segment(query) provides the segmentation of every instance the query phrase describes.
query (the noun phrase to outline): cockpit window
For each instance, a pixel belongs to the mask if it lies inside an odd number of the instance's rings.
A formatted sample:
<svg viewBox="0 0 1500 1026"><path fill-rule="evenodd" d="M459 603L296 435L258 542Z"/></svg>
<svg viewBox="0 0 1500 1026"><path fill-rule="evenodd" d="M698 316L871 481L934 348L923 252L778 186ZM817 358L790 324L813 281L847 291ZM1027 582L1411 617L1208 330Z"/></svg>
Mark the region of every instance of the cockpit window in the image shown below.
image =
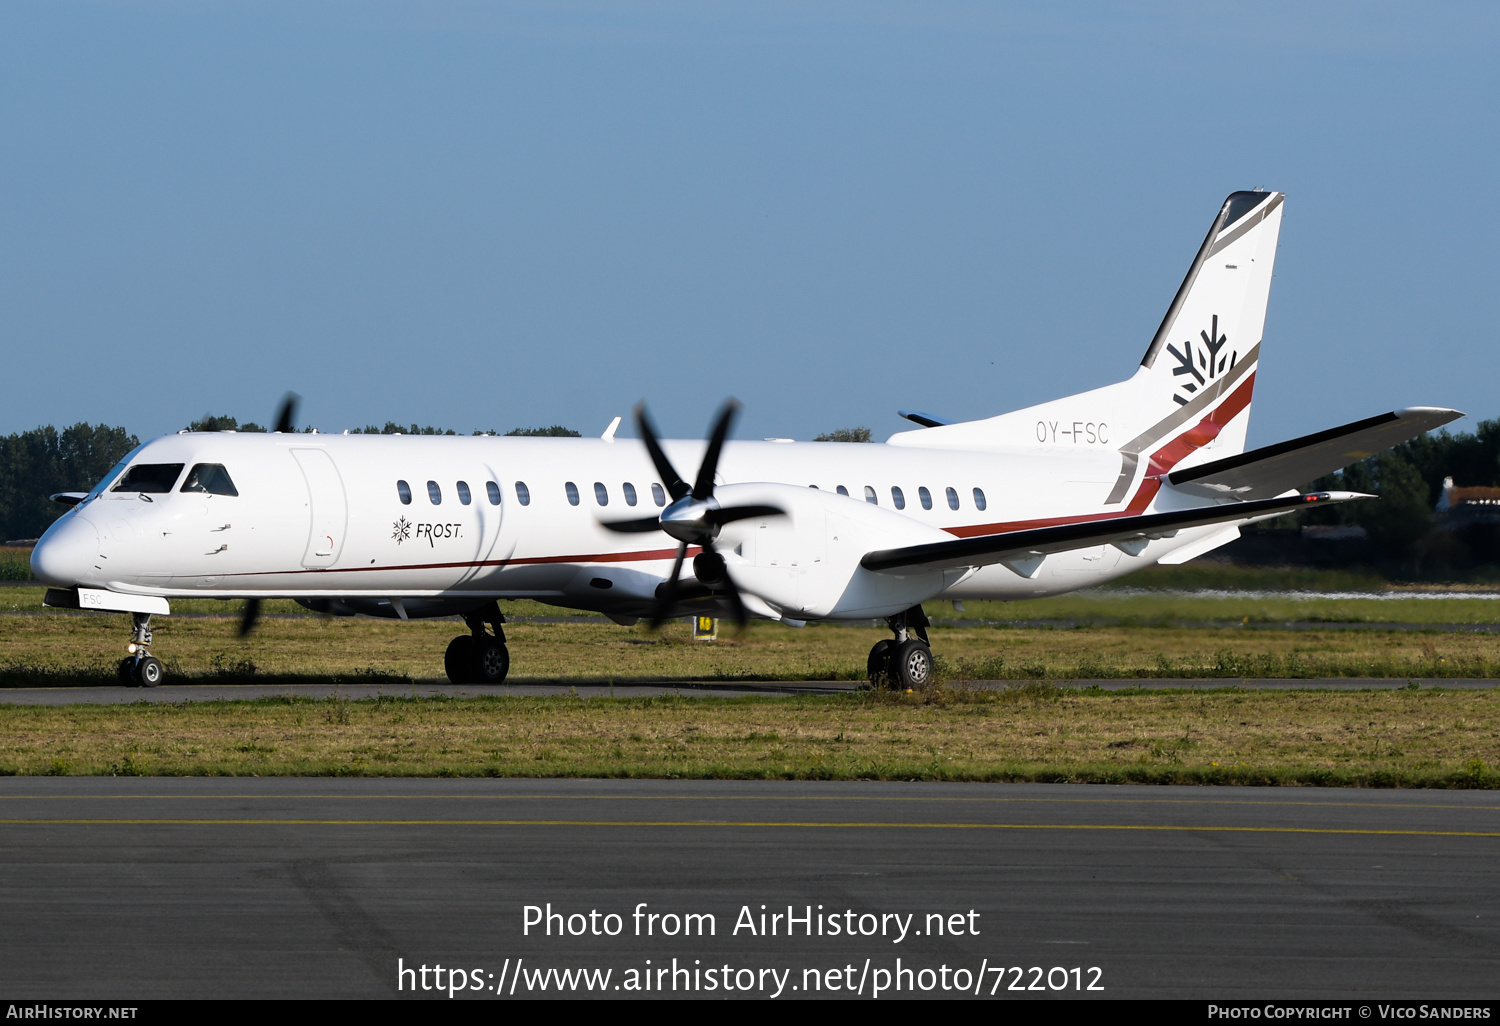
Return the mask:
<svg viewBox="0 0 1500 1026"><path fill-rule="evenodd" d="M224 466L217 464L197 464L192 468L180 489L183 492L193 492L232 496L237 496L238 492Z"/></svg>
<svg viewBox="0 0 1500 1026"><path fill-rule="evenodd" d="M96 497L103 492L121 475L137 454L145 446L138 446L127 454L105 475L99 481L90 492L89 499Z"/></svg>
<svg viewBox="0 0 1500 1026"><path fill-rule="evenodd" d="M129 469L121 480L111 490L117 492L132 492L154 494L169 493L183 469L184 464L137 464Z"/></svg>

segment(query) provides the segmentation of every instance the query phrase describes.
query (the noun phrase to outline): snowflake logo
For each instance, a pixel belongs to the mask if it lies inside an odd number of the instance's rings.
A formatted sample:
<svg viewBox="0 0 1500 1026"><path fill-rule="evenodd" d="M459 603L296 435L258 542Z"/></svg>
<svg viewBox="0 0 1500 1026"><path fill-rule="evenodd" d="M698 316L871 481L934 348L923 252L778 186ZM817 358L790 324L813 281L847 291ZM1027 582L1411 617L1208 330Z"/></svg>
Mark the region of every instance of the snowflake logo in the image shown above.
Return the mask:
<svg viewBox="0 0 1500 1026"><path fill-rule="evenodd" d="M410 537L410 532L412 524L403 516L393 523L393 538L399 545Z"/></svg>
<svg viewBox="0 0 1500 1026"><path fill-rule="evenodd" d="M1191 340L1185 341L1181 352L1169 343L1166 348L1179 363L1173 370L1173 377L1189 376L1189 380L1180 383L1180 388L1188 395L1174 394L1173 398L1180 405L1186 405L1193 394L1198 392L1236 364L1237 352L1221 357L1220 352L1227 344L1227 335L1219 333L1218 316L1213 315L1211 330L1200 332L1201 345L1196 350Z"/></svg>

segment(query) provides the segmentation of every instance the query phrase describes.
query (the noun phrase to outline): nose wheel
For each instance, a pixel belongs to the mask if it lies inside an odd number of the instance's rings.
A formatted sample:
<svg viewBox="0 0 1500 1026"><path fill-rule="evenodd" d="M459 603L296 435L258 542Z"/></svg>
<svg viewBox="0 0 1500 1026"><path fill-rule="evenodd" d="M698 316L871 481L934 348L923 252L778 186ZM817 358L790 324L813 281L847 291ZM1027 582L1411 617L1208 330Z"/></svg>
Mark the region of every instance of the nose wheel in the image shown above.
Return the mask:
<svg viewBox="0 0 1500 1026"><path fill-rule="evenodd" d="M882 639L871 649L867 662L867 674L872 687L887 687L897 690L922 690L932 681L934 663L926 629L929 623L920 606L916 606L887 620L895 639Z"/></svg>
<svg viewBox="0 0 1500 1026"><path fill-rule="evenodd" d="M502 625L505 621L496 603L491 602L490 606L464 617L472 633L452 638L445 653L444 662L446 675L452 683L494 685L502 683L508 675L510 660Z"/></svg>
<svg viewBox="0 0 1500 1026"><path fill-rule="evenodd" d="M117 665L120 684L129 687L135 686L156 687L165 675L162 663L149 653L149 646L152 641L152 633L149 627L150 614L132 613L132 639L126 650L131 653Z"/></svg>

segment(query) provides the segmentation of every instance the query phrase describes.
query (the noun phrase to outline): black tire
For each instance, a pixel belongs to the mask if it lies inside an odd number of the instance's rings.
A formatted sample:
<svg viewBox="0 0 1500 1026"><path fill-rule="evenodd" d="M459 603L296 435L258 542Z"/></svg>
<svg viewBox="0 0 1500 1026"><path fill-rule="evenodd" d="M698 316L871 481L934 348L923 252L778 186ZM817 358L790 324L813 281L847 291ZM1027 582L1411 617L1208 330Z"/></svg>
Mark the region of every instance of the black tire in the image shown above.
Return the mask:
<svg viewBox="0 0 1500 1026"><path fill-rule="evenodd" d="M883 639L875 644L871 650L867 661L867 676L872 687L879 687L888 685L891 677L891 665L890 658L895 642L890 639Z"/></svg>
<svg viewBox="0 0 1500 1026"><path fill-rule="evenodd" d="M138 686L138 681L135 676L136 662L135 657L126 657L118 664L118 676L121 686L132 687Z"/></svg>
<svg viewBox="0 0 1500 1026"><path fill-rule="evenodd" d="M503 682L508 674L510 660L507 646L497 638L487 637L480 639L475 639L472 647L471 678L473 683L488 685L497 685Z"/></svg>
<svg viewBox="0 0 1500 1026"><path fill-rule="evenodd" d="M905 642L896 647L891 657L891 675L894 686L901 690L920 690L928 686L932 679L933 661L930 647L921 641L913 639Z"/></svg>
<svg viewBox="0 0 1500 1026"><path fill-rule="evenodd" d="M452 639L446 650L444 660L445 672L451 683L458 684L472 683L473 666L472 668L473 638L469 635L461 635Z"/></svg>
<svg viewBox="0 0 1500 1026"><path fill-rule="evenodd" d="M164 668L160 661L150 655L139 661L135 672L141 686L151 688L156 687L160 682L164 674Z"/></svg>

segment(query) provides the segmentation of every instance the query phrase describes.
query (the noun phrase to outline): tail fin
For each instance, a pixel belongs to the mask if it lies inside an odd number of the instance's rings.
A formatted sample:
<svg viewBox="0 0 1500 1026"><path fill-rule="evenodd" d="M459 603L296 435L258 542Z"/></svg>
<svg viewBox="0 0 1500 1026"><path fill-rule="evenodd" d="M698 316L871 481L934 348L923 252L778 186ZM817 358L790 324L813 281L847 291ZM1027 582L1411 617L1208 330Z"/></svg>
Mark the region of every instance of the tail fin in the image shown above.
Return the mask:
<svg viewBox="0 0 1500 1026"><path fill-rule="evenodd" d="M1141 369L1157 394L1179 406L1195 405L1206 393L1222 393L1224 380L1243 363L1251 366L1232 377L1253 375L1261 341L1281 219L1283 194L1239 191L1229 196L1223 205L1142 360Z"/></svg>
<svg viewBox="0 0 1500 1026"><path fill-rule="evenodd" d="M1225 200L1134 376L1116 384L987 419L899 433L888 440L893 445L980 449L1056 447L1114 448L1121 454L1122 472L1106 503L1123 502L1145 455L1148 474L1160 474L1174 467L1242 453L1282 215L1283 193L1235 192Z"/></svg>

